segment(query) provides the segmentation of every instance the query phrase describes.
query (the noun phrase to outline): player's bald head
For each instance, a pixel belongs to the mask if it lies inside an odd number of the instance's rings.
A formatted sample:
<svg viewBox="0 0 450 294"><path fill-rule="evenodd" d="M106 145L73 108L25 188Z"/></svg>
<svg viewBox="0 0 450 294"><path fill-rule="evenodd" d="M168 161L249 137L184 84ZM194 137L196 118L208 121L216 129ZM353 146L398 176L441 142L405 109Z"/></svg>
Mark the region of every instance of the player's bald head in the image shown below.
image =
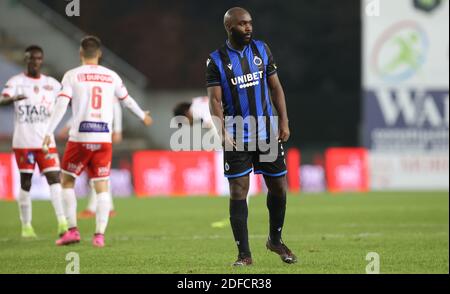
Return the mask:
<svg viewBox="0 0 450 294"><path fill-rule="evenodd" d="M226 12L224 16L224 25L226 30L229 31L232 26L240 22L243 18L247 17L247 16L251 18L250 14L246 9L239 7L233 7Z"/></svg>

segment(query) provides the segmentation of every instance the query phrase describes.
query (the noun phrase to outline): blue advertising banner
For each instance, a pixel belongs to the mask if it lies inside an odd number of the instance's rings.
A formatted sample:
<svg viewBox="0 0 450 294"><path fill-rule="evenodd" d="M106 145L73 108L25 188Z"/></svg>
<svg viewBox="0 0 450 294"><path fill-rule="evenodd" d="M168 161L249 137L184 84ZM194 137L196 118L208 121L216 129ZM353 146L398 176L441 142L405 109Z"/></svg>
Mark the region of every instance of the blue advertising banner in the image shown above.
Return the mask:
<svg viewBox="0 0 450 294"><path fill-rule="evenodd" d="M369 149L375 151L396 151L401 152L408 151L443 152L448 151L449 145L449 89L437 90L378 89L376 90L366 90L364 94L365 103L364 106L364 115L365 121L363 139L363 145Z"/></svg>

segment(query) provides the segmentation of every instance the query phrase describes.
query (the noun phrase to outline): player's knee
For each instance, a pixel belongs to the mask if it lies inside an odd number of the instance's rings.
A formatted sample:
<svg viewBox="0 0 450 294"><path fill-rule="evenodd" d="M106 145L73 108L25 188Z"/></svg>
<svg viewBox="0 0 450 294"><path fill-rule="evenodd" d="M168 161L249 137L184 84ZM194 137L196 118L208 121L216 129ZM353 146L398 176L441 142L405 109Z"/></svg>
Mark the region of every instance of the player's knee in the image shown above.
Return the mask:
<svg viewBox="0 0 450 294"><path fill-rule="evenodd" d="M279 187L271 189L269 191L270 194L275 196L278 197L285 197L287 192L287 189L283 187Z"/></svg>
<svg viewBox="0 0 450 294"><path fill-rule="evenodd" d="M49 185L57 184L61 183L61 179L60 174L59 172L48 172L50 173L46 173L46 175L47 181Z"/></svg>
<svg viewBox="0 0 450 294"><path fill-rule="evenodd" d="M65 189L69 189L74 188L75 184L75 178L72 177L68 175L64 174L63 175L61 181L62 188Z"/></svg>
<svg viewBox="0 0 450 294"><path fill-rule="evenodd" d="M21 189L27 192L29 192L31 188L31 182L32 176L30 175L22 175L20 180L21 182Z"/></svg>
<svg viewBox="0 0 450 294"><path fill-rule="evenodd" d="M248 190L249 189L248 184L242 183L237 182L230 185L230 195L232 200L245 200L247 196Z"/></svg>
<svg viewBox="0 0 450 294"><path fill-rule="evenodd" d="M276 185L272 185L272 186L268 188L268 192L272 195L280 197L284 197L285 196L287 192L287 188L285 184L281 183L277 183Z"/></svg>

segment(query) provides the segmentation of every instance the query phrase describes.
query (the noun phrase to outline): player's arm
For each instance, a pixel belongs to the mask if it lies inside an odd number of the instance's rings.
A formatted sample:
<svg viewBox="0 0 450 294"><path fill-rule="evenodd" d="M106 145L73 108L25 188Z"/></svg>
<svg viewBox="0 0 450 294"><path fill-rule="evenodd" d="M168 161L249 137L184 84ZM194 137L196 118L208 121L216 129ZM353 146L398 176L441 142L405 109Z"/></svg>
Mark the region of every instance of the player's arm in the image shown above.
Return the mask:
<svg viewBox="0 0 450 294"><path fill-rule="evenodd" d="M234 141L232 136L227 132L225 128L224 121L222 101L222 90L221 86L213 86L207 88L208 95L210 103L210 110L212 115L212 119L214 127L222 141L222 145L225 146L225 144L230 144L233 146L237 145Z"/></svg>
<svg viewBox="0 0 450 294"><path fill-rule="evenodd" d="M206 84L209 101L210 110L214 126L222 142L223 148L227 144L235 145L235 143L232 136L226 131L224 121L222 101L222 96L223 94L221 86L221 79L220 75L219 70L212 57L208 57L206 64Z"/></svg>
<svg viewBox="0 0 450 294"><path fill-rule="evenodd" d="M14 102L22 100L27 99L27 97L23 95L19 95L12 97L11 97L7 95L0 95L0 106L4 106L13 104Z"/></svg>
<svg viewBox="0 0 450 294"><path fill-rule="evenodd" d="M279 130L278 137L282 142L286 142L290 136L289 124L284 91L278 76L277 73L277 68L272 55L268 46L266 44L265 47L269 60L266 71L268 76L268 84L271 94L273 104L277 112L278 116L278 128Z"/></svg>
<svg viewBox="0 0 450 294"><path fill-rule="evenodd" d="M48 153L48 146L52 143L51 140L52 136L58 125L61 121L66 111L72 97L73 92L70 80L70 76L67 72L63 78L62 83L62 89L57 98L56 97L56 102L48 124L47 129L45 133L45 137L43 142L42 149L44 153Z"/></svg>
<svg viewBox="0 0 450 294"><path fill-rule="evenodd" d="M43 150L45 153L48 152L48 146L52 143L51 140L52 135L64 116L65 113L69 104L70 100L68 97L64 96L59 96L58 98L51 116L49 124L45 133L46 134L43 143Z"/></svg>
<svg viewBox="0 0 450 294"><path fill-rule="evenodd" d="M10 105L15 102L20 100L27 99L27 97L23 95L16 93L17 86L16 88L15 85L14 78L11 78L6 84L3 90L0 95L0 106L3 106Z"/></svg>
<svg viewBox="0 0 450 294"><path fill-rule="evenodd" d="M65 139L69 136L69 132L72 124L73 118L74 117L70 117L67 121L64 126L59 132L57 136L61 139Z"/></svg>
<svg viewBox="0 0 450 294"><path fill-rule="evenodd" d="M290 136L289 124L287 111L285 99L285 95L277 74L274 74L268 77L268 83L272 98L273 104L278 113L279 135L278 133L279 138L282 142L286 142Z"/></svg>
<svg viewBox="0 0 450 294"><path fill-rule="evenodd" d="M122 140L122 111L121 106L118 100L116 98L113 104L113 129L112 140L114 144L120 143Z"/></svg>
<svg viewBox="0 0 450 294"><path fill-rule="evenodd" d="M127 90L120 77L117 74L115 77L115 96L118 98L122 105L129 109L130 111L143 121L146 126L150 126L154 121L150 115L149 111L143 111L132 97L130 97Z"/></svg>
<svg viewBox="0 0 450 294"><path fill-rule="evenodd" d="M143 122L146 126L150 126L152 124L153 120L151 116L150 115L149 111L143 111L133 98L128 95L125 98L119 99L123 106L127 108L134 114L143 121Z"/></svg>

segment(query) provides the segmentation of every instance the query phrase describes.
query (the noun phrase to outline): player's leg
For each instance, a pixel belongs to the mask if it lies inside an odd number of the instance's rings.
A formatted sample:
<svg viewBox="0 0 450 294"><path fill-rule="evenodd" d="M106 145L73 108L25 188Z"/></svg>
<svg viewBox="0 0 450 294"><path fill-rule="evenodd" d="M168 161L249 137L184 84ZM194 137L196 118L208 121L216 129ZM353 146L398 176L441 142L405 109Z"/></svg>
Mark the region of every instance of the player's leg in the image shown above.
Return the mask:
<svg viewBox="0 0 450 294"><path fill-rule="evenodd" d="M112 217L116 216L116 212L114 206L112 192L112 187L110 179L108 182L109 183L108 187L109 186L110 204L110 209L109 216Z"/></svg>
<svg viewBox="0 0 450 294"><path fill-rule="evenodd" d="M90 180L89 183L89 189L87 197L88 199L88 204L85 210L81 211L78 215L78 218L83 219L91 218L95 217L97 208L97 194L95 190L94 183L94 181ZM113 202L111 188L111 181L108 181L109 185L110 205L110 209L109 216L112 217L116 215Z"/></svg>
<svg viewBox="0 0 450 294"><path fill-rule="evenodd" d="M278 177L264 176L268 189L267 202L270 218L270 226L269 237L266 244L267 249L271 250L279 255L283 262L291 264L297 262L297 258L287 246L282 242L282 231L285 217L286 205L287 179L285 175Z"/></svg>
<svg viewBox="0 0 450 294"><path fill-rule="evenodd" d="M21 187L18 198L19 212L21 222L22 226L22 231L21 235L25 238L29 238L36 237L34 230L31 223L32 221L32 204L30 194L31 185L32 177L32 173L20 172L20 181Z"/></svg>
<svg viewBox="0 0 450 294"><path fill-rule="evenodd" d="M108 185L109 180L104 179L102 180L94 180L94 184L95 190L97 194L96 221L96 227L94 236L93 241L93 245L97 247L104 247L104 235L108 224L111 201L111 197L109 191L109 183Z"/></svg>
<svg viewBox="0 0 450 294"><path fill-rule="evenodd" d="M66 216L68 224L69 229L56 241L56 245L60 246L63 245L68 245L74 243L78 243L80 240L80 234L77 227L76 208L77 210L77 201L74 188L75 184L75 176L67 173L63 171L62 176L62 192L64 212Z"/></svg>
<svg viewBox="0 0 450 294"><path fill-rule="evenodd" d="M269 211L269 223L270 221L269 239L273 245L278 245L282 243L281 236L285 217L286 205L286 195L287 185L286 176L274 177L264 176L265 181L268 188L266 203Z"/></svg>
<svg viewBox="0 0 450 294"><path fill-rule="evenodd" d="M91 180L89 180L89 189L87 197L88 199L88 204L86 208L78 214L79 219L84 219L91 218L95 217L95 214L97 206L97 196L95 191L94 182Z"/></svg>
<svg viewBox="0 0 450 294"><path fill-rule="evenodd" d="M62 236L60 244L56 243L59 245L67 245L67 244L79 242L80 238L79 232L77 226L77 217L76 213L77 209L77 200L74 187L75 187L75 176L67 173L63 171L62 176L62 193L64 212L66 216L68 224L69 229L67 233Z"/></svg>
<svg viewBox="0 0 450 294"><path fill-rule="evenodd" d="M251 255L248 237L248 228L247 224L248 216L248 208L246 200L249 187L249 175L245 175L245 176L233 179L229 179L230 193L230 203L229 207L230 217L230 221L235 241L237 245L239 253L238 259L234 265L238 266L251 264Z"/></svg>
<svg viewBox="0 0 450 294"><path fill-rule="evenodd" d="M62 175L62 191L65 213L68 223L69 228L77 228L77 219L76 215L77 207L77 201L74 186L75 188L75 177L67 173L63 172Z"/></svg>
<svg viewBox="0 0 450 294"><path fill-rule="evenodd" d="M287 185L286 174L287 172L283 147L281 143L278 143L277 149L266 152L257 152L257 158L254 157L255 173L263 174L268 191L267 198L267 207L269 211L269 237L266 246L268 249L278 254L285 263L295 263L298 259L282 241L282 231L284 223L286 209L287 191ZM265 160L269 158L260 156L262 155L267 155L270 152L274 152L275 157L271 160Z"/></svg>
<svg viewBox="0 0 450 294"><path fill-rule="evenodd" d="M67 221L65 217L62 198L61 175L60 170L59 157L56 148L51 148L47 154L46 154L41 151L36 151L36 161L41 171L45 175L50 188L50 192L51 200L57 219L58 227L57 231L60 236L68 229L67 225Z"/></svg>
<svg viewBox="0 0 450 294"><path fill-rule="evenodd" d="M87 209L95 214L97 207L97 195L94 181L90 180L89 182L90 190L89 195L89 199Z"/></svg>
<svg viewBox="0 0 450 294"><path fill-rule="evenodd" d="M56 217L57 217L58 227L57 231L60 236L68 230L68 224L65 215L63 206L62 193L61 179L61 175L60 171L50 171L45 173L46 178L50 188L50 192L51 200L55 213Z"/></svg>
<svg viewBox="0 0 450 294"><path fill-rule="evenodd" d="M103 143L98 150L95 151L89 163L88 169L94 183L95 190L97 194L96 224L96 230L92 241L94 246L99 247L104 247L104 236L106 229L108 223L111 203L111 197L109 189L109 179L112 156L112 144L108 143Z"/></svg>
<svg viewBox="0 0 450 294"><path fill-rule="evenodd" d="M56 241L56 245L66 245L79 242L81 238L77 226L77 200L74 189L76 177L81 174L90 158L92 156L92 152L86 148L83 144L69 141L67 144L62 163L61 165L62 169L62 193L64 212L67 219L69 229L61 238Z"/></svg>
<svg viewBox="0 0 450 294"><path fill-rule="evenodd" d="M246 200L249 188L249 174L252 170L251 159L251 154L248 152L225 151L224 154L224 162L225 176L229 179L230 197L229 211L230 215L230 222L237 247L239 252L237 261L233 264L236 266L243 266L252 264L251 254L248 237L248 228L247 224L248 214L248 208Z"/></svg>
<svg viewBox="0 0 450 294"><path fill-rule="evenodd" d="M14 149L15 156L17 164L19 169L20 175L20 189L17 201L19 208L19 213L22 226L22 237L28 238L29 237L37 237L31 224L32 220L32 204L30 194L32 179L33 172L35 168L35 153L32 151L24 149Z"/></svg>

